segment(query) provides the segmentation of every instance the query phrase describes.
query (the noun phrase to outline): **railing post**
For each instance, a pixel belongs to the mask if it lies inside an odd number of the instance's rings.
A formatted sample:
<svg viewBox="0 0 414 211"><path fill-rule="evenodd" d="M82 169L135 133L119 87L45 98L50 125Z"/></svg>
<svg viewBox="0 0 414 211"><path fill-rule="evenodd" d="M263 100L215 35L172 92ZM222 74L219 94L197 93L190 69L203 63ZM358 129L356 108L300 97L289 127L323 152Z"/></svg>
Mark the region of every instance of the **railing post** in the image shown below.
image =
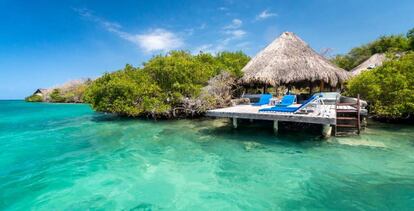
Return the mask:
<svg viewBox="0 0 414 211"><path fill-rule="evenodd" d="M357 98L357 131L359 135L360 133L360 96L358 93Z"/></svg>
<svg viewBox="0 0 414 211"><path fill-rule="evenodd" d="M332 127L334 127L333 130L334 135L337 136L338 132L338 108L340 101L340 96L339 99L337 95L335 103L335 125Z"/></svg>

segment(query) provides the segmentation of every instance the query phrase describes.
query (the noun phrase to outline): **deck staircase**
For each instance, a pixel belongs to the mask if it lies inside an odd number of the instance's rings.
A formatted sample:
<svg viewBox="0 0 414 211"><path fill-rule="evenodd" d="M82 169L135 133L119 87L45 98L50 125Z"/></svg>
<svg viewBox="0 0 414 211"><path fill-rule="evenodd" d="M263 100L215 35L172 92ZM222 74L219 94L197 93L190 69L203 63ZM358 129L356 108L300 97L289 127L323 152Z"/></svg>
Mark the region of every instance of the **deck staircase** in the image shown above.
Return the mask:
<svg viewBox="0 0 414 211"><path fill-rule="evenodd" d="M336 114L336 122L337 120L334 130L335 136L344 136L352 134L360 135L361 128L360 99L359 94L355 103L343 103L337 102L335 106Z"/></svg>

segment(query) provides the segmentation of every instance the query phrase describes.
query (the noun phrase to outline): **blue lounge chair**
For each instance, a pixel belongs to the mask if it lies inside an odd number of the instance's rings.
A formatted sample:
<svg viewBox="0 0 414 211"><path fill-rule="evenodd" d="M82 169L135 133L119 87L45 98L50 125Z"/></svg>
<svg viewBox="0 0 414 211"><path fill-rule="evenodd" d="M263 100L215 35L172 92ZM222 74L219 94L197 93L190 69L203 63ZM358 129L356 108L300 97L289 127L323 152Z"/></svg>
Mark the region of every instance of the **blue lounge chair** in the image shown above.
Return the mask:
<svg viewBox="0 0 414 211"><path fill-rule="evenodd" d="M296 95L285 95L282 99L280 103L275 105L275 107L286 107L291 105L295 103L296 101Z"/></svg>
<svg viewBox="0 0 414 211"><path fill-rule="evenodd" d="M260 97L259 102L251 104L254 106L260 106L264 105L269 104L270 100L272 97L272 95L270 94L262 94Z"/></svg>
<svg viewBox="0 0 414 211"><path fill-rule="evenodd" d="M299 110L304 108L310 104L311 103L318 99L321 96L314 95L301 105L302 106L296 107L275 107L260 109L259 112L295 112L299 111Z"/></svg>

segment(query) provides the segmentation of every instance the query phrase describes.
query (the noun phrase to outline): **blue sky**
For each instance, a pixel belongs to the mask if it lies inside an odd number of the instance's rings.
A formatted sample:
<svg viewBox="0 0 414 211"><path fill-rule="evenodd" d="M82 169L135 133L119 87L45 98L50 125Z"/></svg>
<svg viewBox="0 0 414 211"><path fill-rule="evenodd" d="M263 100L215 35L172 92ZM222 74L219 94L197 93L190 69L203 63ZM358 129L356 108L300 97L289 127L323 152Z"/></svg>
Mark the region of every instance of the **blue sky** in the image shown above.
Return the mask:
<svg viewBox="0 0 414 211"><path fill-rule="evenodd" d="M20 99L30 94L37 88L59 85L69 80L88 77L97 77L105 72L121 69L126 63L140 65L152 56L173 49L182 49L194 52L202 51L214 52L224 50L242 50L252 57L283 31L293 31L319 52L329 48L331 54L345 53L351 48L370 41L381 35L404 33L414 26L414 1L410 0L365 0L304 0L300 1L286 0L276 0L238 1L234 0L214 1L197 1L193 0L177 1L166 0L140 1L34 1L0 0L0 99Z"/></svg>

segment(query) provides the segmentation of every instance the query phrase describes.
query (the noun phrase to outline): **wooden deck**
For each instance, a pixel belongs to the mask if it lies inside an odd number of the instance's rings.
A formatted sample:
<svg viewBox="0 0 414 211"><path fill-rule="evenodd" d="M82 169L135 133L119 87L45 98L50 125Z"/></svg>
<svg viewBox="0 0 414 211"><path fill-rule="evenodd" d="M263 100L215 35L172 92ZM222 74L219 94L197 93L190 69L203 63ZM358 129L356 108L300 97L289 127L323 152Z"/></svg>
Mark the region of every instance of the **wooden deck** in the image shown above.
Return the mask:
<svg viewBox="0 0 414 211"><path fill-rule="evenodd" d="M272 107L267 105L263 106L239 105L231 107L211 110L206 112L206 116L215 117L232 118L241 119L264 120L281 121L296 122L311 123L315 124L332 125L336 125L336 116L335 105L319 105L318 109L313 109L313 112L305 114L296 113L278 112L259 112L259 109Z"/></svg>
<svg viewBox="0 0 414 211"><path fill-rule="evenodd" d="M325 104L323 100L316 101L308 105L299 112L294 113L290 112L277 112L259 111L260 109L273 107L269 105L260 106L244 105L239 105L225 108L210 110L206 111L206 116L222 118L228 118L232 119L234 129L238 127L238 119L265 120L273 121L273 128L276 134L278 132L279 122L294 122L316 124L322 125L322 137L330 137L332 133L332 128L334 128L334 134L338 135L338 127L351 126L351 124L343 124L344 121L357 121L358 135L360 130L360 114L361 110L358 97L357 106L346 103L336 103L332 105ZM357 113L357 117L354 116L344 115L343 112L347 112L351 114ZM297 107L301 105L292 105L291 107ZM354 127L354 122L353 122L352 127Z"/></svg>

